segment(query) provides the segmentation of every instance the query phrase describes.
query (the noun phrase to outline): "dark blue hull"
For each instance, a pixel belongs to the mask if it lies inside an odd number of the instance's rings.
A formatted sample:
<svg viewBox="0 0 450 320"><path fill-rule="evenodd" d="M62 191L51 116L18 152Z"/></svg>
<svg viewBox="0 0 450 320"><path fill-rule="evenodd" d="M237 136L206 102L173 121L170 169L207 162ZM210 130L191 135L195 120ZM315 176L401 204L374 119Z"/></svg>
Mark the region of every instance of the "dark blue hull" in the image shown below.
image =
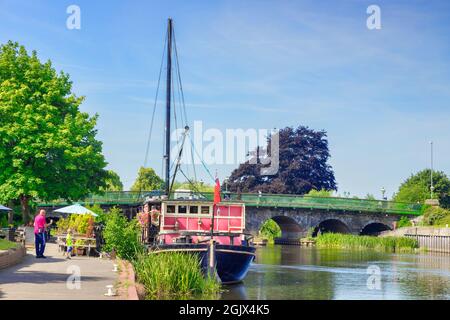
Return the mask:
<svg viewBox="0 0 450 320"><path fill-rule="evenodd" d="M251 246L223 245L217 244L215 247L216 272L222 283L225 284L239 283L244 279L255 256L255 248ZM179 252L196 253L199 257L203 273L207 274L208 270L209 256L209 244L172 244L168 245L160 245L153 248L153 252L168 252L175 251Z"/></svg>

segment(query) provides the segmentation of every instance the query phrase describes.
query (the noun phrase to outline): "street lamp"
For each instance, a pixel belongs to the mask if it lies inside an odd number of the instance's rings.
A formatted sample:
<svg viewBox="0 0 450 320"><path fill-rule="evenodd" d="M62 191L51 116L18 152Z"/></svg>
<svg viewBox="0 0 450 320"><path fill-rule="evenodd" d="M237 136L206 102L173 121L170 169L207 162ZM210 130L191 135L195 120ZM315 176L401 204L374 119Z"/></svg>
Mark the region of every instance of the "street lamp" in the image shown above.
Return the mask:
<svg viewBox="0 0 450 320"><path fill-rule="evenodd" d="M433 193L434 189L433 182L433 141L430 141L430 154L431 166L430 181L430 185L431 199L433 199Z"/></svg>
<svg viewBox="0 0 450 320"><path fill-rule="evenodd" d="M382 197L383 200L386 200L385 195L386 190L383 186L381 189Z"/></svg>

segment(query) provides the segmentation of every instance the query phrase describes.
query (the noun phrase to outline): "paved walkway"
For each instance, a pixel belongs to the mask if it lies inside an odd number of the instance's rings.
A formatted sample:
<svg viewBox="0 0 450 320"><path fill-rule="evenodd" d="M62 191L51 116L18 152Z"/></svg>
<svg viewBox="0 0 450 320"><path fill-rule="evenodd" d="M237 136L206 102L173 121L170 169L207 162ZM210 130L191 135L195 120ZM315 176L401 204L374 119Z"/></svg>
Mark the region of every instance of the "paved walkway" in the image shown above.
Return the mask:
<svg viewBox="0 0 450 320"><path fill-rule="evenodd" d="M0 299L9 299L70 300L75 300L84 299L88 300L109 299L115 299L104 295L107 285L116 285L118 273L113 272L113 263L112 261L91 257L73 257L72 260L68 260L57 250L57 245L49 243L46 248L45 254L48 259L36 259L33 252L29 251L27 255L21 263L6 269L0 271ZM71 280L78 271L81 275L80 288L76 289L76 282L66 283L70 276Z"/></svg>

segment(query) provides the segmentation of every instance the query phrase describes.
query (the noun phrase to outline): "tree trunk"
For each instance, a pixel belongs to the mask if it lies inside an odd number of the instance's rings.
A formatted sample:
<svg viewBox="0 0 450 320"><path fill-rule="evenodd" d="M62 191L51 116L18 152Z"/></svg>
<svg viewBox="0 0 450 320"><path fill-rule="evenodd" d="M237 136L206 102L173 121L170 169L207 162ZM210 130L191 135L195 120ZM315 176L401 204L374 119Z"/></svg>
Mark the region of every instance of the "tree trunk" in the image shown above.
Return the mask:
<svg viewBox="0 0 450 320"><path fill-rule="evenodd" d="M8 211L8 225L12 225L14 222L14 211ZM8 204L9 207L12 208L14 207L14 202L12 201L11 200Z"/></svg>
<svg viewBox="0 0 450 320"><path fill-rule="evenodd" d="M20 201L22 210L23 218L24 225L27 226L30 220L30 214L29 199L30 198L25 195L21 195L20 197Z"/></svg>

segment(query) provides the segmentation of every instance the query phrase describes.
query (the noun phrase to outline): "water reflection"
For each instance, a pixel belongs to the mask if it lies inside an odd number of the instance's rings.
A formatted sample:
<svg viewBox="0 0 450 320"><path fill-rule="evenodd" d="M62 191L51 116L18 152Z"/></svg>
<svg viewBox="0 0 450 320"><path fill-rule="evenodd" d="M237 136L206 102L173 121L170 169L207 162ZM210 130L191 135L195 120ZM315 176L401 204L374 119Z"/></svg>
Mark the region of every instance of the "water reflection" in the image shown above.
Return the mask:
<svg viewBox="0 0 450 320"><path fill-rule="evenodd" d="M226 287L226 291L222 295L222 299L371 299L450 299L450 256L433 254L395 254L372 251L346 251L342 250L309 248L294 246L270 246L258 248L256 260L252 266L243 284ZM381 289L370 289L367 285L368 277L367 268L373 265L378 266L381 271Z"/></svg>

